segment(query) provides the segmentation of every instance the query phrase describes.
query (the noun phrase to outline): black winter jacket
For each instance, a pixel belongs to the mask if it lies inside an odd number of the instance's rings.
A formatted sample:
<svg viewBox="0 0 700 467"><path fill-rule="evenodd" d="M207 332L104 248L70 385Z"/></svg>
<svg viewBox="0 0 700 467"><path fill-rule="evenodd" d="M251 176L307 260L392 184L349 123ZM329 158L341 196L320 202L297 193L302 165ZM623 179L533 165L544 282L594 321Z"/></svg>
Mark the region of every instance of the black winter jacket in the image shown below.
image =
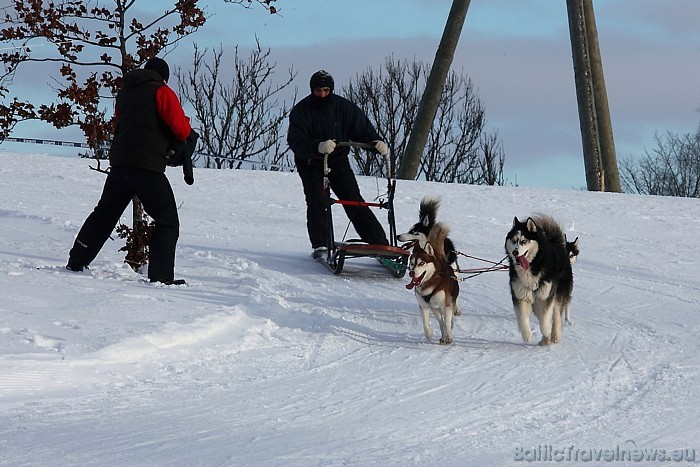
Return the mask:
<svg viewBox="0 0 700 467"><path fill-rule="evenodd" d="M115 128L115 132L109 153L110 165L134 167L157 172L165 172L166 164L166 154L169 144L175 140L171 130L159 116L156 105L156 91L165 84L159 74L153 70L135 69L126 75L123 88L119 92L116 99L116 108L117 120Z"/></svg>
<svg viewBox="0 0 700 467"><path fill-rule="evenodd" d="M333 93L322 99L310 94L296 104L290 113L287 140L289 146L295 154L295 163L318 165L322 164L322 154L318 152L318 143L332 138L337 142L345 142L349 141L367 143L380 139L378 133L362 110L352 102ZM330 167L343 158L347 158L350 151L350 147L337 147L330 155L328 161Z"/></svg>

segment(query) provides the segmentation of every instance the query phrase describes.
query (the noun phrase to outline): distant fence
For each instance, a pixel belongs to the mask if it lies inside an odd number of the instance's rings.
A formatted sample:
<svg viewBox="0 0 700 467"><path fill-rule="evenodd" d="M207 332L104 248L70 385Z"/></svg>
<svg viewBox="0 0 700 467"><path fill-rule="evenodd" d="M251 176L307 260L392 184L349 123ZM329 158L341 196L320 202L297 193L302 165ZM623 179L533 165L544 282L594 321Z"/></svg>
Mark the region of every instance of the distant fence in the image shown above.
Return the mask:
<svg viewBox="0 0 700 467"><path fill-rule="evenodd" d="M29 143L34 144L41 144L58 146L62 146L82 148L91 148L87 143L73 142L67 141L53 140L30 138L7 137L3 139L0 139L0 143L5 142Z"/></svg>
<svg viewBox="0 0 700 467"><path fill-rule="evenodd" d="M5 142L27 143L80 148L91 148L87 143L32 138L8 137L3 139L0 139L0 143ZM197 160L200 157L217 158L225 160L232 160L239 161L256 166L256 165L265 166L280 170L289 170L293 171L295 167L279 164L269 164L261 161L248 159L238 158L232 156L220 155L222 156L203 153L195 153L194 155Z"/></svg>

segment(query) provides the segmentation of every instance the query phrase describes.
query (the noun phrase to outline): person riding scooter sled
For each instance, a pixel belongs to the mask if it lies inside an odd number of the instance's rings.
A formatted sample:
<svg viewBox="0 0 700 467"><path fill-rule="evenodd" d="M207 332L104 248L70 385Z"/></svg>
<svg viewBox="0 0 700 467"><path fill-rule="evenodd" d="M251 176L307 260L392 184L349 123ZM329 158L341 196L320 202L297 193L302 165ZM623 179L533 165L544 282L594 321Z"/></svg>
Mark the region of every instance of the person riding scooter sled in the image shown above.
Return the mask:
<svg viewBox="0 0 700 467"><path fill-rule="evenodd" d="M350 147L338 147L335 143L349 141L371 143L376 151L384 157L389 150L363 111L352 102L334 93L334 79L327 71L319 70L311 76L310 85L311 93L296 104L290 112L287 141L295 156L295 164L303 186L307 208L307 230L313 251L312 256L317 259L326 256L329 242L326 208L323 192L323 154L328 155L330 187L339 198L346 200L363 201L355 176L350 165L349 157ZM370 244L389 245L386 234L382 226L368 207L343 205L344 210L362 240Z"/></svg>

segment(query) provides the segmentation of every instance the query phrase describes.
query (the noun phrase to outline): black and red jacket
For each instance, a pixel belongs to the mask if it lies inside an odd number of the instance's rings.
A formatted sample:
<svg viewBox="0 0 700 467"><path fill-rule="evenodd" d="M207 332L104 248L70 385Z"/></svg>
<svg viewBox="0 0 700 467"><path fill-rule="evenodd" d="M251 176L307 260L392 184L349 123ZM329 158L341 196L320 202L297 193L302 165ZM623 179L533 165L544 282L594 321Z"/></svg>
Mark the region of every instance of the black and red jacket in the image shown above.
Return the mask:
<svg viewBox="0 0 700 467"><path fill-rule="evenodd" d="M137 69L127 74L124 80L124 85L117 95L115 108L116 118L115 132L109 153L110 165L134 167L156 172L165 173L167 148L174 141L182 142L189 136L191 129L189 119L185 114L175 93L163 81L159 74L153 70Z"/></svg>

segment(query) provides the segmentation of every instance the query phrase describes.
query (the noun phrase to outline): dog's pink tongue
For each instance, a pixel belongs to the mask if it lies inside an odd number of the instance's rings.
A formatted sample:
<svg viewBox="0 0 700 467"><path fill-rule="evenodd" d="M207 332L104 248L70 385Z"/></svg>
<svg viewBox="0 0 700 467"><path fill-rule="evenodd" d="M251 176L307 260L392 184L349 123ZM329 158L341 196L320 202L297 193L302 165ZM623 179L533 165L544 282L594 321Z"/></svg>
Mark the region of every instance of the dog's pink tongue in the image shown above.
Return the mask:
<svg viewBox="0 0 700 467"><path fill-rule="evenodd" d="M426 273L425 271L418 277L413 276L411 277L411 281L410 283L406 285L406 288L410 290L416 286L421 284Z"/></svg>
<svg viewBox="0 0 700 467"><path fill-rule="evenodd" d="M517 259L521 267L526 270L529 269L529 263L525 256L523 255L517 257Z"/></svg>

